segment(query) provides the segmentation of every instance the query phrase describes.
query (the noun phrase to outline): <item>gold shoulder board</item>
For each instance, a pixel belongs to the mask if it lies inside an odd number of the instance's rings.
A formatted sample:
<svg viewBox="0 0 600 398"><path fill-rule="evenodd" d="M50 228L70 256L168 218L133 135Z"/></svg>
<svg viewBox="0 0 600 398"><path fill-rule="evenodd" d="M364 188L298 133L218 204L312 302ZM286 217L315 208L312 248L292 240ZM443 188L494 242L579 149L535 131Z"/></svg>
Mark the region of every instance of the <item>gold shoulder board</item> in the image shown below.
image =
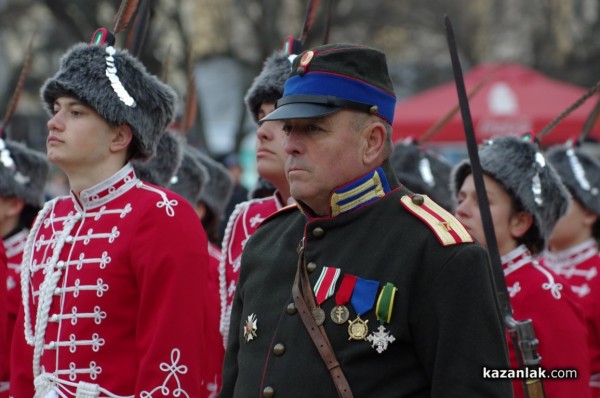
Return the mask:
<svg viewBox="0 0 600 398"><path fill-rule="evenodd" d="M425 223L434 233L443 246L447 246L462 243L473 242L474 240L462 224L450 213L425 195L412 194L414 195L406 195L401 198L401 203L407 210Z"/></svg>

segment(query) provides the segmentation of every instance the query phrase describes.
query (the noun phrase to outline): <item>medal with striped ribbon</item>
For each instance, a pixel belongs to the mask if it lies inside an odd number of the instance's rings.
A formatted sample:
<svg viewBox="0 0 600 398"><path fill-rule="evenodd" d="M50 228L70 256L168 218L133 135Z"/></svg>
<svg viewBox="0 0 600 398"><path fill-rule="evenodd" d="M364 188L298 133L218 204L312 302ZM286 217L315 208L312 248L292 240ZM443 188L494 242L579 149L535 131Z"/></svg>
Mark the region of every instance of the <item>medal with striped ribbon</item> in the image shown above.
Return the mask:
<svg viewBox="0 0 600 398"><path fill-rule="evenodd" d="M331 267L324 267L314 287L315 299L317 307L311 312L318 326L322 325L325 319L325 311L319 306L328 298L334 294L335 286L340 274L340 269Z"/></svg>

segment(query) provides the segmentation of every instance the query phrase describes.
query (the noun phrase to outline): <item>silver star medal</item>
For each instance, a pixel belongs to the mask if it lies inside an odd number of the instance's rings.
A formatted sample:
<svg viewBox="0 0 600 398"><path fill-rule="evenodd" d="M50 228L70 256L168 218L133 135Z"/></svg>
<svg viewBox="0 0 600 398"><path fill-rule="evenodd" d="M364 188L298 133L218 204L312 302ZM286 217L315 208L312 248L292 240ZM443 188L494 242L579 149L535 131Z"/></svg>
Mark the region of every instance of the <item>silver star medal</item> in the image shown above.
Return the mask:
<svg viewBox="0 0 600 398"><path fill-rule="evenodd" d="M366 340L372 343L372 347L376 349L376 351L380 354L388 348L388 344L395 342L395 337L388 332L383 325L380 325L377 332L373 332L365 338Z"/></svg>
<svg viewBox="0 0 600 398"><path fill-rule="evenodd" d="M244 335L246 342L248 342L252 340L256 337L257 337L256 330L257 332L257 319L255 314L254 313L250 315L249 315L245 323L244 330Z"/></svg>

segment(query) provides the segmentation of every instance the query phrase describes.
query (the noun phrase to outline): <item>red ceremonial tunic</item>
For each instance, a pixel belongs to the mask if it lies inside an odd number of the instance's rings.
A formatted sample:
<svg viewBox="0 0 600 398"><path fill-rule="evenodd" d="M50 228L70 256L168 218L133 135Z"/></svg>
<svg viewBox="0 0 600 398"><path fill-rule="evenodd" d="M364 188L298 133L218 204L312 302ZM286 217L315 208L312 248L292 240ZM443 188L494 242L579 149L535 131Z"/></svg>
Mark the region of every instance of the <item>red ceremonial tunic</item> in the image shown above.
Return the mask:
<svg viewBox="0 0 600 398"><path fill-rule="evenodd" d="M207 349L207 356L210 360L208 364L209 368L209 377L207 385L208 398L216 398L217 395L221 388L221 376L223 363L225 352L223 345L221 343L222 339L219 331L220 309L219 284L218 268L222 257L220 249L209 241L208 245L209 261L209 282L207 292L209 296L207 312L208 316L206 336L210 339L210 343Z"/></svg>
<svg viewBox="0 0 600 398"><path fill-rule="evenodd" d="M263 220L283 207L282 200L277 192L271 197L255 199L240 203L236 206L229 219L226 227L222 244L222 259L219 265L219 285L221 316L220 321L220 331L223 338L223 345L226 347L229 329L231 309L239 273L242 251L248 239L255 231Z"/></svg>
<svg viewBox="0 0 600 398"><path fill-rule="evenodd" d="M48 201L39 214L27 240L21 273L23 300L13 344L11 362L11 395L16 398L33 397L35 383L35 397L206 397L203 384L208 377L205 361L205 337L208 272L207 239L198 217L187 201L170 191L139 181L129 163L113 176L92 188L82 191L79 199L73 194Z"/></svg>
<svg viewBox="0 0 600 398"><path fill-rule="evenodd" d="M547 375L554 369L578 369L578 379L543 379L546 398L583 397L590 397L588 383L590 371L588 358L587 331L583 312L569 289L567 281L533 259L528 249L522 245L502 257L503 268L514 316L517 321L531 319L536 337L539 341L538 352L541 357L541 367L547 370ZM511 367L515 369L519 368L512 343L508 336ZM521 380L515 379L513 383L516 398L524 397Z"/></svg>
<svg viewBox="0 0 600 398"><path fill-rule="evenodd" d="M20 275L22 257L25 244L29 231L28 229L23 229L11 236L4 241L6 250L7 260L7 276L6 280L8 304L9 330L9 336L11 338L18 311L19 306L21 302Z"/></svg>
<svg viewBox="0 0 600 398"><path fill-rule="evenodd" d="M11 343L19 307L21 302L20 273L22 257L23 251L29 230L23 229L4 240L4 245L6 250L7 264L6 282L7 294L7 327L8 349L7 356L5 357L8 375L10 374L8 365L10 361L10 343ZM2 389L0 386L0 398L8 397L8 389L6 395L2 395Z"/></svg>
<svg viewBox="0 0 600 398"><path fill-rule="evenodd" d="M591 361L591 373L590 386L592 390L592 396L596 398L600 397L600 278L599 274L600 268L600 257L595 239L589 239L567 250L555 253L546 251L541 259L541 263L548 267L558 274L566 278L584 310L588 324L588 333Z"/></svg>
<svg viewBox="0 0 600 398"><path fill-rule="evenodd" d="M7 283L0 283L0 398L8 397L9 367L10 340L8 336L8 323L7 309L8 305L7 296ZM5 245L0 238L0 281L6 281L7 267L7 258L5 250Z"/></svg>

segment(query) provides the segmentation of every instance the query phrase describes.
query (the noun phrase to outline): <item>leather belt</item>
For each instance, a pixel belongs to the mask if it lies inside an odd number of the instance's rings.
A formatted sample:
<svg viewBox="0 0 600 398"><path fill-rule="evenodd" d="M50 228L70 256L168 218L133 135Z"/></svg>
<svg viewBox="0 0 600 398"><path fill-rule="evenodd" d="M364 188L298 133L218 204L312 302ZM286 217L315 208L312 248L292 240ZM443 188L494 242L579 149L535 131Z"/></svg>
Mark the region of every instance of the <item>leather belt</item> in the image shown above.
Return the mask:
<svg viewBox="0 0 600 398"><path fill-rule="evenodd" d="M313 342L326 366L330 373L340 398L353 398L352 391L336 357L323 326L316 323L312 315L312 310L316 308L316 305L308 276L304 254L304 250L301 243L299 250L299 255L296 274L292 290L293 299L299 314Z"/></svg>

